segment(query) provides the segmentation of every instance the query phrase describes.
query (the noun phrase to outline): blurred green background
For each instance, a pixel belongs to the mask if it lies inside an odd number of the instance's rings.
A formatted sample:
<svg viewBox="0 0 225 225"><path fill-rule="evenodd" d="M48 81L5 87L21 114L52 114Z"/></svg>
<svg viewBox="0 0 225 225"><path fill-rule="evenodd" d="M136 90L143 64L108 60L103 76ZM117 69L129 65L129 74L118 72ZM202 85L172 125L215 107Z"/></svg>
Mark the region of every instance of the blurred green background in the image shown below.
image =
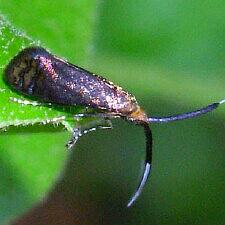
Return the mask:
<svg viewBox="0 0 225 225"><path fill-rule="evenodd" d="M0 11L17 27L25 31L29 36L39 40L53 52L87 69L104 76L134 94L141 105L149 115L160 116L193 110L225 97L225 1L180 1L176 0L162 1L127 0L123 1L54 1L54 5L51 1L8 1L0 0ZM154 224L158 225L165 224L202 224L206 225L225 224L225 131L225 106L210 114L196 119L163 125L152 125L154 142L152 174L146 187L140 198L132 208L127 209L126 204L137 186L145 153L145 140L141 129L123 121L118 120L113 122L114 130L98 131L84 136L77 144L67 163L63 178L56 186L49 198L49 203L41 203L36 211L34 210L24 220L33 220L33 224L56 224L58 217L67 224ZM25 144L35 146L35 151L30 153L29 158L35 157L35 153L41 152L36 164L44 170L52 163L44 161L45 154L43 150L60 152L64 151L64 144L68 138L67 132L54 132L43 128L38 132L30 132L24 128L18 132L10 132L0 136L1 151L11 151L13 143L25 138L32 141ZM15 190L10 203L7 198L1 198L1 204L8 204L12 207L20 207L24 202L24 198L20 199ZM17 176L17 183L29 184L22 188L30 190L24 192L28 200L32 197L32 183L28 183L25 177ZM9 175L13 166L9 164ZM66 158L66 152L60 155ZM21 150L17 149L18 156ZM10 210L4 213L10 214Z"/></svg>

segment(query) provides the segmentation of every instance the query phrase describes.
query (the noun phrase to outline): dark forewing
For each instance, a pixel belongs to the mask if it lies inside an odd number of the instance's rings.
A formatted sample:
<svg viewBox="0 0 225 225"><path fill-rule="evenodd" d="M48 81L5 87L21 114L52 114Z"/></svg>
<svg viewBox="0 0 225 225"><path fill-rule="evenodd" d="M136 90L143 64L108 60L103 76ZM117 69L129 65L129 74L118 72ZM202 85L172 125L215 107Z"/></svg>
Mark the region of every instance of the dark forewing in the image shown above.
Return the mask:
<svg viewBox="0 0 225 225"><path fill-rule="evenodd" d="M103 109L113 112L124 114L128 114L136 110L137 106L135 98L117 86L103 78L89 72L81 68L77 67L58 58L49 53L43 48L36 47L34 48L28 48L19 53L10 63L5 70L5 79L12 87L24 93L24 94L38 97L45 101L61 104L70 105L82 105L94 108Z"/></svg>

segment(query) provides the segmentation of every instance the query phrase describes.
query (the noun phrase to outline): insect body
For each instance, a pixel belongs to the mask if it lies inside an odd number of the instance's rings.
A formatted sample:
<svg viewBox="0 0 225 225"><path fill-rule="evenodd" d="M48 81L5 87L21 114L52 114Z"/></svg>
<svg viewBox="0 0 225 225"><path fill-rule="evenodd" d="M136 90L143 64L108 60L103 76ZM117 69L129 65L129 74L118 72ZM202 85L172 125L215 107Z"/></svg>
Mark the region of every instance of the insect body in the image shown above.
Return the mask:
<svg viewBox="0 0 225 225"><path fill-rule="evenodd" d="M80 105L95 109L100 113L96 116L108 118L120 117L143 127L145 132L146 140L146 153L145 168L139 185L134 195L128 203L128 207L131 206L141 193L144 186L150 173L152 157L152 134L148 124L151 122L157 122L161 123L166 122L185 119L197 116L212 111L225 101L211 104L205 107L195 111L168 117L148 117L138 104L135 97L126 92L122 88L117 86L103 78L87 71L81 68L71 64L51 54L41 47L32 47L23 50L18 55L14 57L5 69L5 81L14 89L28 96L32 96L36 97L42 101L47 102L64 105Z"/></svg>

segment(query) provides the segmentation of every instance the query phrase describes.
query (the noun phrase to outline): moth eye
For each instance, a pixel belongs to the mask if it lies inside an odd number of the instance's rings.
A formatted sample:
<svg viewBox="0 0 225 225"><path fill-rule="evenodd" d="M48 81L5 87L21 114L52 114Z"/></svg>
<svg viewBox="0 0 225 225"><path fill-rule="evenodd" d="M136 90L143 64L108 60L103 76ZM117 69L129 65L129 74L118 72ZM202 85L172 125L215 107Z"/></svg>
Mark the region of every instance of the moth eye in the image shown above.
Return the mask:
<svg viewBox="0 0 225 225"><path fill-rule="evenodd" d="M30 95L33 94L34 83L31 83L29 87L28 86L28 90L27 90Z"/></svg>
<svg viewBox="0 0 225 225"><path fill-rule="evenodd" d="M23 84L23 79L24 78L20 77L17 83L18 83L19 88L22 88Z"/></svg>

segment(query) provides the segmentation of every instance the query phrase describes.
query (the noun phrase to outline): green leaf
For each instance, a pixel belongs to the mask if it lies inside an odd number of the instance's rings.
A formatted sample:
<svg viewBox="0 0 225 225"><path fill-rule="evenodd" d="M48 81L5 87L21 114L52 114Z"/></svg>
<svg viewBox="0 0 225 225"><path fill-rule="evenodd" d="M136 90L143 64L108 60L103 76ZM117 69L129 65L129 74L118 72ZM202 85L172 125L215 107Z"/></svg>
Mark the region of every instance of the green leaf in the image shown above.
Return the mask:
<svg viewBox="0 0 225 225"><path fill-rule="evenodd" d="M60 124L64 125L66 129L72 132L74 124L72 116L77 113L82 111L82 109L78 107L63 107L46 104L45 105L30 101L17 93L10 90L9 86L4 82L4 68L11 59L22 49L31 45L38 45L38 43L34 41L23 33L19 32L14 28L2 17L0 17L0 28L1 32L0 49L1 54L0 65L0 72L1 76L0 83L0 128L6 128L11 125L17 126L20 125L32 125L36 123L40 123L44 124L49 123Z"/></svg>
<svg viewBox="0 0 225 225"><path fill-rule="evenodd" d="M65 129L72 132L74 127L97 127L103 125L110 128L110 124L106 121L93 119L79 119L79 121L74 121L73 114L81 113L86 109L83 107L65 107L48 104L41 104L30 100L17 93L12 91L4 81L4 68L13 57L23 48L33 45L40 45L40 42L33 40L25 34L14 28L1 14L0 19L0 128L8 131L0 134L0 158L1 162L0 167L1 178L0 185L0 217L1 225L23 213L41 198L43 198L46 193L54 183L65 162L66 156L66 152L64 146L69 137ZM92 23L85 19L89 17L88 13L83 17L82 25L89 29L89 36L92 31ZM88 41L86 36L78 38L84 43L78 48L87 48ZM24 128L20 126L32 125L36 126ZM57 129L51 126L51 124L59 126ZM77 32L81 29L81 25L77 27ZM83 5L84 9L85 10L86 5ZM48 124L48 126L42 126Z"/></svg>

